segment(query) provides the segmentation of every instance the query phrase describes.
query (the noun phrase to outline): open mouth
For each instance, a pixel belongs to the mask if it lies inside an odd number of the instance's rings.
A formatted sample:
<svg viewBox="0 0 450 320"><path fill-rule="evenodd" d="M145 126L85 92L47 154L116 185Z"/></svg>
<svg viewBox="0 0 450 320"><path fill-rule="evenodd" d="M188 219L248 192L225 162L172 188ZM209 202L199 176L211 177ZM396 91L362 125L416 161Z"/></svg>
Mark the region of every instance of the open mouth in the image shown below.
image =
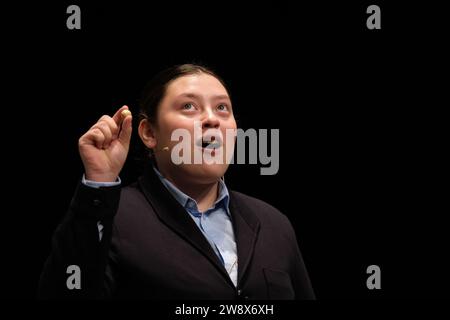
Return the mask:
<svg viewBox="0 0 450 320"><path fill-rule="evenodd" d="M196 145L204 149L209 149L213 150L222 147L223 144L221 140L217 139L214 138L216 137L209 137L211 138L207 138L199 139L196 144Z"/></svg>

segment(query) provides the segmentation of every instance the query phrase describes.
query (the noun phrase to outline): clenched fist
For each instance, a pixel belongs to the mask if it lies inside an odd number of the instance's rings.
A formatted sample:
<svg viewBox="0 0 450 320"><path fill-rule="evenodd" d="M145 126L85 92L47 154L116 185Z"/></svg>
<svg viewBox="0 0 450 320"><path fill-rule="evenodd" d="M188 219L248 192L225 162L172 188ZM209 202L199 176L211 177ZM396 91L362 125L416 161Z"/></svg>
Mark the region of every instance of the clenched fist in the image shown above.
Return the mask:
<svg viewBox="0 0 450 320"><path fill-rule="evenodd" d="M84 166L86 179L101 182L111 182L115 181L124 165L128 152L132 130L132 116L127 106L123 106L111 117L107 115L102 116L79 140L79 152Z"/></svg>

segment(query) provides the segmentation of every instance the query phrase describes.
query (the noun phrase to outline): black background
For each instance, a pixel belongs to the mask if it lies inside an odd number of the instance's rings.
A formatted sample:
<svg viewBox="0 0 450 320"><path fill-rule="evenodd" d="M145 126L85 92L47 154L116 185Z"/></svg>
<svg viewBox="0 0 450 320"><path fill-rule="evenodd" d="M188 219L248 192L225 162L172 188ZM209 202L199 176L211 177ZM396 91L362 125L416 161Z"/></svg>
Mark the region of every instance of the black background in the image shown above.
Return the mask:
<svg viewBox="0 0 450 320"><path fill-rule="evenodd" d="M77 139L103 114L111 114L124 103L137 112L137 101L144 85L156 72L174 64L194 62L204 63L217 71L229 85L240 128L280 129L280 170L276 176L259 176L259 165L233 165L225 177L229 187L264 200L280 209L293 223L318 299L367 298L427 298L448 297L448 224L444 223L449 208L445 201L448 191L444 157L445 152L443 116L447 107L448 76L444 71L444 21L438 16L444 10L436 3L384 2L317 1L313 3L273 1L247 3L216 1L153 2L137 3L122 1L113 4L76 1L55 4L21 3L4 10L4 55L6 90L3 118L4 126L4 177L2 239L3 247L2 280L5 297L35 299L39 275L50 248L51 235L66 210L77 182L83 173L77 150ZM379 4L382 14L382 30L368 30L366 9L369 4ZM366 289L366 267L372 264L380 265L382 290ZM81 30L68 30L66 9L71 3L81 6ZM126 183L131 182L139 173L132 152L121 176Z"/></svg>

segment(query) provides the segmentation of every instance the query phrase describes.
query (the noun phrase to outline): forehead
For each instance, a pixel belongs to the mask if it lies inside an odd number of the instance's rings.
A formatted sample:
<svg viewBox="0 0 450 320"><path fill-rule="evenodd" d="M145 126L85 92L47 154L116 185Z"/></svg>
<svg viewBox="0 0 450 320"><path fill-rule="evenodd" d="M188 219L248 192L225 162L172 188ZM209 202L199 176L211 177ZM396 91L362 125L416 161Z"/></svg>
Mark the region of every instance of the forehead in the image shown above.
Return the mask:
<svg viewBox="0 0 450 320"><path fill-rule="evenodd" d="M199 74L195 74L183 76L178 78L171 82L167 88L166 94L175 97L182 94L189 93L194 93L200 95L228 95L228 94L225 88L217 78L208 74L201 73Z"/></svg>

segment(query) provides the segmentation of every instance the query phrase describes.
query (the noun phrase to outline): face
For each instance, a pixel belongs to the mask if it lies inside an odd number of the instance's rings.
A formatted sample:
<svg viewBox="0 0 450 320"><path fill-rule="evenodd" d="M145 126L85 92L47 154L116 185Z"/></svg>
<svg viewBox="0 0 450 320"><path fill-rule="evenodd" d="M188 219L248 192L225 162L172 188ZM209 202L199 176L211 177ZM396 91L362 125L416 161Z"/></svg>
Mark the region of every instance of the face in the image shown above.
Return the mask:
<svg viewBox="0 0 450 320"><path fill-rule="evenodd" d="M171 82L167 88L166 93L158 108L157 121L156 127L152 125L153 145L147 145L155 150L155 157L159 168L164 175L175 180L184 179L200 184L213 183L223 176L228 167L225 158L234 147L234 139L227 139L227 132L233 132L237 128L229 96L225 88L217 78L207 74L201 73L180 77ZM184 152L190 149L191 159L190 163L174 164L171 155L175 145L182 146L178 141L171 141L172 133L177 129L184 129L189 135L189 141L184 141L185 150L177 153L182 157ZM221 156L222 161L208 162L203 159ZM201 163L194 163L194 154L201 156Z"/></svg>

